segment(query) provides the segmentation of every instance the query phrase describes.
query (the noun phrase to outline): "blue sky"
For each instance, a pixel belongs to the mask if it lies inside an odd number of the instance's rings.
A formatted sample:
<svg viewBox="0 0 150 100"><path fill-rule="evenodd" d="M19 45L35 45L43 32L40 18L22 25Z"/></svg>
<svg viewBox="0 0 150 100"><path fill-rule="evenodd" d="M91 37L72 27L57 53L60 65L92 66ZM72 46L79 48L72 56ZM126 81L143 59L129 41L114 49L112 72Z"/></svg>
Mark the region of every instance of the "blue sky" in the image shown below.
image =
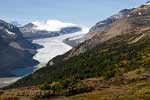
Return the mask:
<svg viewBox="0 0 150 100"><path fill-rule="evenodd" d="M78 24L86 26L91 26L95 24L96 22L106 18L116 13L122 9L127 8L132 8L137 6L141 4L146 2L148 0L0 0L0 18L9 22L10 21L14 21L14 20L24 24L32 21L39 20L55 19L60 20L65 22L69 22Z"/></svg>

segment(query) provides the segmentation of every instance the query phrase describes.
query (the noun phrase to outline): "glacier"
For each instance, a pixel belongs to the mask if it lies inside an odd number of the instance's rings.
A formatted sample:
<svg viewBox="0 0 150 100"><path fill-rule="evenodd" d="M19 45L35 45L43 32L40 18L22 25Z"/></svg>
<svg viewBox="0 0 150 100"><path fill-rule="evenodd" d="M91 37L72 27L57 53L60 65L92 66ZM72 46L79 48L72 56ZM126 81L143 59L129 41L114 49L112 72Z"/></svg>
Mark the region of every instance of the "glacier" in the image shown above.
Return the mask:
<svg viewBox="0 0 150 100"><path fill-rule="evenodd" d="M36 54L33 58L38 61L41 62L35 67L39 69L40 68L44 66L48 63L48 61L55 57L59 55L61 55L72 49L73 48L69 45L64 43L63 40L65 40L67 38L80 36L79 38L81 38L81 36L84 36L87 32L88 34L89 28L82 28L82 31L73 33L71 34L67 34L56 37L50 38L37 39L33 40L33 43L35 43L43 46L43 48L38 49Z"/></svg>

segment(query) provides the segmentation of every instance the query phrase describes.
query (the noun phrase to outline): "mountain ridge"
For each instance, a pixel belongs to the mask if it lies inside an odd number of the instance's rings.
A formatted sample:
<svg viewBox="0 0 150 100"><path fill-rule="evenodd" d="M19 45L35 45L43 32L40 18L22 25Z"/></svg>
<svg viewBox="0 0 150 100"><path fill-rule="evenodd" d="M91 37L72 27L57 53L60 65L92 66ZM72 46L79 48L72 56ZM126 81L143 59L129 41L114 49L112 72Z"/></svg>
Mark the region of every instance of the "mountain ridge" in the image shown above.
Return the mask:
<svg viewBox="0 0 150 100"><path fill-rule="evenodd" d="M78 25L70 23L66 23L56 20L49 20L45 21L35 21L27 24L21 27L20 28L21 32L22 32L24 37L27 38L37 38L42 37L40 38L44 37L42 38L50 37L54 37L59 36L65 34L71 33L78 32L82 30L82 27Z"/></svg>

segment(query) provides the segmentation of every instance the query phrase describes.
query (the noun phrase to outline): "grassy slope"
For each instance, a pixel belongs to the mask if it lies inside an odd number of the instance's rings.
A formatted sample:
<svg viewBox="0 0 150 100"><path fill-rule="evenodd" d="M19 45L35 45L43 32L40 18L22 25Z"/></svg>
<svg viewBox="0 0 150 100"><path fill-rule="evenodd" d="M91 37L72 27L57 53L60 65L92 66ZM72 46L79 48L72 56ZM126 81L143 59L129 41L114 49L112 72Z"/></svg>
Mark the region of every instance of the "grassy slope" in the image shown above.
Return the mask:
<svg viewBox="0 0 150 100"><path fill-rule="evenodd" d="M133 82L132 84L120 86L113 86L110 88L99 91L96 91L88 93L81 94L70 97L69 96L69 100L149 100L150 98L150 81L142 81L138 82Z"/></svg>

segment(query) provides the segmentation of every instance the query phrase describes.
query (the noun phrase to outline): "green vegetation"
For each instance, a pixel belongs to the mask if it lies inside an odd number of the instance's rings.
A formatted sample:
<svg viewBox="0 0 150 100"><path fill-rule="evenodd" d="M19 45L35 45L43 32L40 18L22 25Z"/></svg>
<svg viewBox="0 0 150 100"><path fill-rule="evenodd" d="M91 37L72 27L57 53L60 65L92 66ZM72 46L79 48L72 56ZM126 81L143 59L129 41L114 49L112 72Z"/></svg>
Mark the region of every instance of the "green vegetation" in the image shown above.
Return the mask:
<svg viewBox="0 0 150 100"><path fill-rule="evenodd" d="M150 84L150 81L140 81L138 82L134 82L131 84L119 86L114 87L113 85L111 88L110 88L99 91L89 92L91 93L85 93L77 95L71 97L70 96L68 100L150 100L150 86L149 88Z"/></svg>
<svg viewBox="0 0 150 100"><path fill-rule="evenodd" d="M79 80L63 80L65 81L58 82L46 83L42 85L39 86L39 88L43 91L47 91L47 93L40 98L45 98L53 96L70 96L72 95L81 93L85 92L89 92L93 89L89 88L88 87L88 86L81 81Z"/></svg>

